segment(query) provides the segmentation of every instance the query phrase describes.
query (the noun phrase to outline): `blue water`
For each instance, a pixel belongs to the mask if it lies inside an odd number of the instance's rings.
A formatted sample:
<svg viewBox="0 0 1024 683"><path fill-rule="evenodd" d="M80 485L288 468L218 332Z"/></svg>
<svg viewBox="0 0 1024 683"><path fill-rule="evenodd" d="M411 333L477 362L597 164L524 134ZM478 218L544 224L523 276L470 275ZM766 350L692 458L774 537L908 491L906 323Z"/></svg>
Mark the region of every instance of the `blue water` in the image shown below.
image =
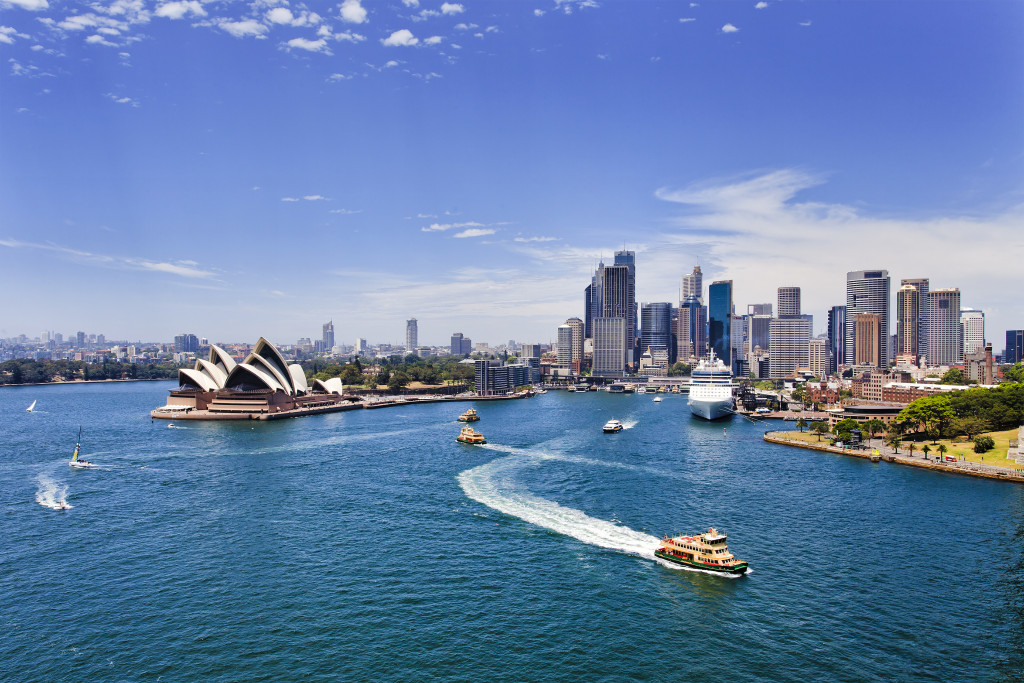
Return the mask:
<svg viewBox="0 0 1024 683"><path fill-rule="evenodd" d="M0 389L0 677L6 680L608 680L1021 680L1024 672L1024 487L764 444L764 424L699 422L688 415L683 397L552 393L529 400L478 404L486 448L455 444L462 404L388 408L265 423L176 423L149 420L148 410L164 403L169 382ZM711 524L729 535L730 549L754 568L746 577L730 578L666 567L651 558L661 534L705 531ZM73 471L66 465L81 424L85 456L101 467ZM617 435L604 435L600 425L614 416L630 427ZM47 507L62 496L72 508L61 512ZM24 410L38 398L37 414Z"/></svg>

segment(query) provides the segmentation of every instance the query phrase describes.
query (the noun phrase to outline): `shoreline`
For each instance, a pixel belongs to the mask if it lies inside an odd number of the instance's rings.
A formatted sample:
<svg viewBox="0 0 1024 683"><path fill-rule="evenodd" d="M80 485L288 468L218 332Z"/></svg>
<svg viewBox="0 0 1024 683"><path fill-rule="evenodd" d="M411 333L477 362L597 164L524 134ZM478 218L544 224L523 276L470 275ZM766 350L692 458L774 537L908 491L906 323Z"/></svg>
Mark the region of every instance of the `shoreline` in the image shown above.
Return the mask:
<svg viewBox="0 0 1024 683"><path fill-rule="evenodd" d="M973 463L968 466L961 466L911 458L897 453L885 452L889 449L879 449L881 460L889 463L916 467L951 474L956 474L1024 484L1024 473L996 466L980 465ZM769 432L765 433L763 439L768 442L780 445L807 449L871 460L871 449L860 450L844 449L833 446L789 439L780 436L783 432ZM985 471L990 468L995 471Z"/></svg>
<svg viewBox="0 0 1024 683"><path fill-rule="evenodd" d="M53 382L30 383L10 384L0 384L0 389L4 388L29 387L62 386L89 384L112 383L147 382L174 381L174 378L136 378L134 379L109 379L87 380L77 380Z"/></svg>

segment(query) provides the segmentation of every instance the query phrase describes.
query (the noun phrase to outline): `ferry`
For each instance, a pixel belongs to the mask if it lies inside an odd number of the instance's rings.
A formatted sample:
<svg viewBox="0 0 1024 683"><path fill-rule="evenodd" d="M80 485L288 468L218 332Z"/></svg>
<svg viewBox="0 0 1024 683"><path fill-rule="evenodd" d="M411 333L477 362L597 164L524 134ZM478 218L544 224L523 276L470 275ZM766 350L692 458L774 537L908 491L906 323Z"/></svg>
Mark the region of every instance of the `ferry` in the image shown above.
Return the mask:
<svg viewBox="0 0 1024 683"><path fill-rule="evenodd" d="M487 443L482 433L467 425L463 427L456 439L458 442L468 444L485 444Z"/></svg>
<svg viewBox="0 0 1024 683"><path fill-rule="evenodd" d="M707 420L714 420L731 415L734 411L733 389L734 385L731 370L711 351L708 358L702 359L692 373L688 404L692 414Z"/></svg>
<svg viewBox="0 0 1024 683"><path fill-rule="evenodd" d="M476 409L470 408L457 418L458 421L463 422L473 422L478 421L481 419L475 410Z"/></svg>
<svg viewBox="0 0 1024 683"><path fill-rule="evenodd" d="M616 433L623 430L624 427L621 421L613 419L607 422L603 427L603 433Z"/></svg>
<svg viewBox="0 0 1024 683"><path fill-rule="evenodd" d="M725 536L712 527L706 533L690 536L665 537L655 554L658 558L687 567L713 572L737 575L742 575L748 571L748 563L736 559L728 550Z"/></svg>

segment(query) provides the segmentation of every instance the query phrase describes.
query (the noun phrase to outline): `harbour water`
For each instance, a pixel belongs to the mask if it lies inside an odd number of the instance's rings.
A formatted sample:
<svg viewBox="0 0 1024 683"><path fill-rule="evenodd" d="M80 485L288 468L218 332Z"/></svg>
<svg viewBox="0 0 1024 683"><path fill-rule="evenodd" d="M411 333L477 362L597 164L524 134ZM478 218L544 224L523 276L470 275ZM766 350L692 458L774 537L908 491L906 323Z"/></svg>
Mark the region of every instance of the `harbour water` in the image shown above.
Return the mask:
<svg viewBox="0 0 1024 683"><path fill-rule="evenodd" d="M530 400L478 404L486 446L456 445L457 417L469 404L437 404L342 413L275 422L167 424L147 417L165 399L168 382L0 389L0 585L2 628L0 659L4 680L595 680L1021 680L1024 672L1024 487L764 444L765 424L692 419L683 396L548 393ZM652 555L660 535L704 531L712 525L729 536L729 549L754 568L746 577L730 578L662 566ZM66 465L81 424L84 457L100 467L74 471ZM610 418L622 419L628 429L606 436L600 428Z"/></svg>

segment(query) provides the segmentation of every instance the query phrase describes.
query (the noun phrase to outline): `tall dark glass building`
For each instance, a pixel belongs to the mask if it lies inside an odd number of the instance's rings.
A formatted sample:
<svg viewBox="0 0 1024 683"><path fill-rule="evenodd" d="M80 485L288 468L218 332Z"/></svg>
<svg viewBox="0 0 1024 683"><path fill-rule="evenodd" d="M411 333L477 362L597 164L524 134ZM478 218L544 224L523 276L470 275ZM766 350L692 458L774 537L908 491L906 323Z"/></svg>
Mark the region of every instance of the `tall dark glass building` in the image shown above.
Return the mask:
<svg viewBox="0 0 1024 683"><path fill-rule="evenodd" d="M890 358L889 312L890 282L888 271L884 270L847 272L847 299L846 306L848 319L852 321L855 314L864 313L879 315L879 321L876 332L877 339L870 342L877 343L878 355L878 368L888 369ZM856 336L855 325L849 324L846 329L846 358L848 363L855 361ZM861 340L866 344L869 340Z"/></svg>
<svg viewBox="0 0 1024 683"><path fill-rule="evenodd" d="M733 299L732 294L733 284L731 280L713 282L709 287L708 294L708 342L715 355L723 361L727 367L732 367L733 363L731 337Z"/></svg>
<svg viewBox="0 0 1024 683"><path fill-rule="evenodd" d="M626 320L627 354L631 359L630 361L635 368L639 358L636 343L637 330L638 326L637 306L635 298L635 283L636 279L635 264L635 252L623 250L614 253L614 266L627 268L627 276L625 293L626 303L626 309L625 316Z"/></svg>
<svg viewBox="0 0 1024 683"><path fill-rule="evenodd" d="M830 374L838 372L838 366L847 364L845 340L847 323L845 306L832 306L828 312L828 322L827 333L829 354L828 369Z"/></svg>
<svg viewBox="0 0 1024 683"><path fill-rule="evenodd" d="M671 341L672 304L668 302L643 303L640 310L641 336L640 350L643 354L649 349L670 351Z"/></svg>
<svg viewBox="0 0 1024 683"><path fill-rule="evenodd" d="M1006 330L1006 339L1004 351L1004 363L1015 363L1024 361L1024 330Z"/></svg>

